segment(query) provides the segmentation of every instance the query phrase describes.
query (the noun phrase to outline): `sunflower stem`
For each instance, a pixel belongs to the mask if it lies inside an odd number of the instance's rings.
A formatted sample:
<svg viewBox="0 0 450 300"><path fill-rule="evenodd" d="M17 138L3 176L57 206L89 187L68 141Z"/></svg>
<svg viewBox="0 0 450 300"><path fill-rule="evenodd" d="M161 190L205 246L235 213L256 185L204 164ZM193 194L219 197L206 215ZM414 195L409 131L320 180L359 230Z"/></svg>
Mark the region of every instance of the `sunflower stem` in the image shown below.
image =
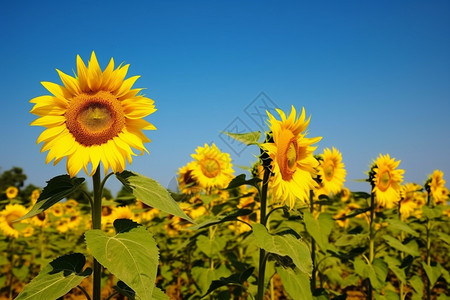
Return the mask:
<svg viewBox="0 0 450 300"><path fill-rule="evenodd" d="M431 223L428 217L427 216L426 229L426 260L427 266L431 266L431 257L430 253L431 249L431 242L430 235L431 227ZM425 299L430 300L431 298L431 283L429 278L427 274L426 273L427 285L427 298ZM431 208L432 204L430 195L430 191L427 190L427 206Z"/></svg>
<svg viewBox="0 0 450 300"><path fill-rule="evenodd" d="M267 222L266 214L267 198L267 194L269 178L271 172L268 165L264 167L264 171L265 170L263 178L262 187L261 197L260 220L260 224L266 226L266 220ZM264 279L266 266L267 256L265 250L261 248L260 250L259 267L258 282L257 280L258 286L258 290L256 299L261 300L264 298L265 290Z"/></svg>
<svg viewBox="0 0 450 300"><path fill-rule="evenodd" d="M311 235L311 255L313 270L312 268L311 288L313 294L313 296L316 289L316 275L317 269L315 257L315 250L316 246L314 238ZM312 216L314 212L314 194L313 190L310 190L310 212Z"/></svg>
<svg viewBox="0 0 450 300"><path fill-rule="evenodd" d="M101 184L100 173L100 166L98 166L96 171L92 178L93 178L93 188L94 196L92 210L92 229L101 229L102 192L103 185ZM100 263L94 258L93 271L93 300L101 300L101 283L102 267Z"/></svg>
<svg viewBox="0 0 450 300"><path fill-rule="evenodd" d="M373 191L371 194L370 213L369 234L369 263L372 264L374 259L374 228L375 208L375 194ZM368 292L367 299L371 300L373 297L373 288L369 278L368 283Z"/></svg>

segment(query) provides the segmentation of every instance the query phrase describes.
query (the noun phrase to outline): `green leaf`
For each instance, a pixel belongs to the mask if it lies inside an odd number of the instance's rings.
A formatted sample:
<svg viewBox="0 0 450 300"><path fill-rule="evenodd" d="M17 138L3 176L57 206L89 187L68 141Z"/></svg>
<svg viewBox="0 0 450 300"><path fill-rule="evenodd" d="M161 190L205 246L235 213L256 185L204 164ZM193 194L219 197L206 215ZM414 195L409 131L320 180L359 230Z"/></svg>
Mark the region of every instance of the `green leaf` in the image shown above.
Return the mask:
<svg viewBox="0 0 450 300"><path fill-rule="evenodd" d="M283 286L291 298L295 300L306 300L313 299L310 286L310 279L308 275L302 272L296 268L295 270L282 268L281 266L276 268L278 274L279 274L283 284Z"/></svg>
<svg viewBox="0 0 450 300"><path fill-rule="evenodd" d="M142 175L128 171L124 171L120 173L115 174L119 181L138 199L147 205L158 209L167 213L187 220L192 223L195 223L190 217L186 215L175 200L171 196L169 192L156 181Z"/></svg>
<svg viewBox="0 0 450 300"><path fill-rule="evenodd" d="M187 229L194 230L196 230L209 227L213 225L219 224L224 222L237 220L237 218L241 216L245 216L251 214L253 211L249 209L239 209L237 210L232 212L226 215L222 216L218 216L205 221L199 224L188 227Z"/></svg>
<svg viewBox="0 0 450 300"><path fill-rule="evenodd" d="M402 231L411 235L415 237L419 237L419 233L417 232L404 222L403 222L400 220L395 219L391 219L387 221L389 222L388 229Z"/></svg>
<svg viewBox="0 0 450 300"><path fill-rule="evenodd" d="M263 181L259 178L253 178L246 180L246 176L245 174L241 174L237 176L231 181L226 189L233 189L243 185L248 185L256 187L258 190L259 186L259 182Z"/></svg>
<svg viewBox="0 0 450 300"><path fill-rule="evenodd" d="M217 255L221 250L225 248L226 244L226 242L225 238L219 236L215 236L212 240L204 235L200 235L197 239L196 244L199 250L206 254L210 258Z"/></svg>
<svg viewBox="0 0 450 300"><path fill-rule="evenodd" d="M47 185L43 190L35 204L29 212L20 218L15 221L20 221L34 216L46 210L61 200L65 198L77 190L84 181L84 178L72 178L68 175L61 175L53 178L47 181Z"/></svg>
<svg viewBox="0 0 450 300"><path fill-rule="evenodd" d="M126 297L130 300L135 300L135 292L122 281L118 281L116 286L114 286L114 290L115 290L120 294Z"/></svg>
<svg viewBox="0 0 450 300"><path fill-rule="evenodd" d="M310 212L304 212L303 217L304 215L304 221L307 232L311 235L319 246L322 251L326 252L329 246L328 238L334 225L334 221L331 215L322 213L319 216L317 220L314 217Z"/></svg>
<svg viewBox="0 0 450 300"><path fill-rule="evenodd" d="M224 286L231 285L243 286L243 284L252 274L255 268L251 267L247 269L242 273L233 274L227 277L220 277L220 279L216 280L212 280L212 281L207 291L202 297L202 298L206 296L215 290L219 288Z"/></svg>
<svg viewBox="0 0 450 300"><path fill-rule="evenodd" d="M445 242L446 244L450 245L450 235L448 235L442 232L437 232L437 233L441 240Z"/></svg>
<svg viewBox="0 0 450 300"><path fill-rule="evenodd" d="M372 285L378 292L384 287L388 271L388 267L386 263L382 260L377 258L374 260L372 264L369 264L364 260L360 258L356 258L354 262L354 266L355 272L363 278L369 278Z"/></svg>
<svg viewBox="0 0 450 300"><path fill-rule="evenodd" d="M89 250L98 261L113 274L131 288L135 292L137 297L143 300L151 299L153 290L155 284L159 255L158 249L155 241L153 237L143 226L133 227L128 220L122 219L114 221L114 227L118 233L113 236L109 236L101 230L90 230L85 233L86 242ZM126 232L122 232L125 227L131 228Z"/></svg>
<svg viewBox="0 0 450 300"><path fill-rule="evenodd" d="M21 281L24 281L27 277L29 274L29 267L25 265L20 266L22 267L14 267L12 270L13 273L15 277Z"/></svg>
<svg viewBox="0 0 450 300"><path fill-rule="evenodd" d="M407 244L406 245L401 242L395 238L391 236L387 235L383 235L383 239L392 247L398 250L411 255L414 256L419 256L420 254L417 243L414 241L412 241Z"/></svg>
<svg viewBox="0 0 450 300"><path fill-rule="evenodd" d="M365 234L344 234L339 238L336 240L335 245L339 247L352 246L353 248L359 246L364 246L367 244L368 234L364 233Z"/></svg>
<svg viewBox="0 0 450 300"><path fill-rule="evenodd" d="M169 296L166 295L162 290L157 287L154 287L152 295L152 299L155 300L170 300Z"/></svg>
<svg viewBox="0 0 450 300"><path fill-rule="evenodd" d="M422 262L422 266L425 271L428 278L430 282L431 287L433 287L442 273L441 268L439 264L435 266L429 266L424 262Z"/></svg>
<svg viewBox="0 0 450 300"><path fill-rule="evenodd" d="M438 207L431 208L425 205L422 207L423 216L424 216L429 219L433 219L438 218L442 216L442 208L438 206Z"/></svg>
<svg viewBox="0 0 450 300"><path fill-rule="evenodd" d="M393 257L389 256L385 256L384 259L384 260L388 265L389 269L392 270L392 271L401 282L405 284L407 283L406 280L405 270L401 268L400 267L401 262L397 259Z"/></svg>
<svg viewBox="0 0 450 300"><path fill-rule="evenodd" d="M255 244L259 247L269 252L284 256L289 256L297 267L304 273L311 274L312 268L311 254L307 245L302 241L291 235L278 236L269 234L266 228L260 224L256 223L252 225L253 229L252 235L255 240Z"/></svg>
<svg viewBox="0 0 450 300"><path fill-rule="evenodd" d="M84 255L79 253L76 253L68 255L62 256L54 260L43 269L39 273L22 291L16 298L18 300L24 300L28 299L33 300L39 300L56 299L63 296L73 288L80 284L83 279L91 274L92 270L88 268L82 271L86 261Z"/></svg>
<svg viewBox="0 0 450 300"><path fill-rule="evenodd" d="M261 136L261 132L259 131L253 131L255 132L244 133L240 133L222 132L222 133L246 145L258 144L258 142Z"/></svg>
<svg viewBox="0 0 450 300"><path fill-rule="evenodd" d="M417 276L419 275L413 275L409 281L410 286L415 290L416 294L417 295L419 296L418 299L422 299L423 294L424 290L424 282L421 277Z"/></svg>

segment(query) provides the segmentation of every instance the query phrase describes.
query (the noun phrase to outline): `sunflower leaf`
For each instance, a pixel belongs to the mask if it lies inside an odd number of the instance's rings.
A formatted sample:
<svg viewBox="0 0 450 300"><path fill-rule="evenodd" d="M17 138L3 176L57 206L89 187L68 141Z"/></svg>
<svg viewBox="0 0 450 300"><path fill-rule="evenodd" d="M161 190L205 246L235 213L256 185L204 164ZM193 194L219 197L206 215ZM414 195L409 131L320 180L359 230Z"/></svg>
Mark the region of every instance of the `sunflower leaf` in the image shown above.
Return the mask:
<svg viewBox="0 0 450 300"><path fill-rule="evenodd" d="M297 267L304 273L311 274L312 268L312 264L310 252L308 246L301 240L289 234L281 236L270 234L263 225L256 223L252 225L253 229L251 236L253 237L257 246L269 252L284 256L289 256Z"/></svg>
<svg viewBox="0 0 450 300"><path fill-rule="evenodd" d="M281 267L277 267L276 270L280 276L284 287L286 291L294 300L298 299L300 300L309 299L313 299L310 286L310 279L308 275L302 272L297 268L294 270Z"/></svg>
<svg viewBox="0 0 450 300"><path fill-rule="evenodd" d="M177 203L172 197L169 192L156 181L152 179L130 171L124 171L120 173L115 174L118 179L125 187L130 192L138 199L147 205L158 209L172 215L177 216L195 224L194 220L187 216Z"/></svg>
<svg viewBox="0 0 450 300"><path fill-rule="evenodd" d="M85 180L84 178L72 178L68 175L61 175L53 178L47 181L47 185L43 190L35 204L29 212L20 218L15 221L20 221L25 219L30 218L46 210L61 200L65 198L77 190Z"/></svg>
<svg viewBox="0 0 450 300"><path fill-rule="evenodd" d="M334 225L334 221L331 215L323 213L319 215L318 219L315 219L311 213L305 211L303 217L304 215L304 221L307 232L312 236L319 246L322 251L326 252L329 246L328 238Z"/></svg>
<svg viewBox="0 0 450 300"><path fill-rule="evenodd" d="M104 232L100 230L90 230L85 233L86 242L89 250L98 261L113 274L135 292L138 299L147 300L152 299L152 295L155 284L159 257L159 252L155 241L152 235L142 226L135 226L125 219L117 219L114 224L117 234L113 236L109 236Z"/></svg>
<svg viewBox="0 0 450 300"><path fill-rule="evenodd" d="M263 181L262 180L258 178L252 178L248 180L246 180L246 176L245 174L241 174L237 176L231 181L226 189L231 189L236 188L243 185L250 185L256 187L258 190L259 186L259 182Z"/></svg>
<svg viewBox="0 0 450 300"><path fill-rule="evenodd" d="M187 228L187 229L194 230L202 229L208 227L229 221L235 221L241 216L245 216L251 214L253 211L249 209L239 209L237 210L232 212L226 215L222 216L218 216L207 220L201 223Z"/></svg>
<svg viewBox="0 0 450 300"><path fill-rule="evenodd" d="M56 299L63 296L73 288L80 284L83 279L91 274L92 270L89 268L82 270L85 264L86 260L84 255L79 253L73 253L73 254L61 256L51 262L43 269L39 273L21 292L16 299L20 300L33 299Z"/></svg>
<svg viewBox="0 0 450 300"><path fill-rule="evenodd" d="M257 144L261 136L261 132L259 131L250 132L246 133L241 133L223 132L224 131L220 132L246 145L250 145Z"/></svg>

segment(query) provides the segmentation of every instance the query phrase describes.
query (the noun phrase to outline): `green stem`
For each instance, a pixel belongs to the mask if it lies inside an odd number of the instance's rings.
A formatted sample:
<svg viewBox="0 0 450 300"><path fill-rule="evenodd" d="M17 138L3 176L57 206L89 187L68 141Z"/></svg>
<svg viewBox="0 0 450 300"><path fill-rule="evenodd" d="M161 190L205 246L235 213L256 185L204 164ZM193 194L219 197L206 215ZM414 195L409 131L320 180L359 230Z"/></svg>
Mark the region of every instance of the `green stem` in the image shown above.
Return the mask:
<svg viewBox="0 0 450 300"><path fill-rule="evenodd" d="M101 204L102 198L102 185L100 179L100 165L93 176L93 188L94 196L92 210L92 229L101 229L101 220L102 202ZM101 300L101 283L102 267L100 263L94 258L93 271L93 300Z"/></svg>
<svg viewBox="0 0 450 300"><path fill-rule="evenodd" d="M369 234L369 263L372 264L374 259L374 228L375 208L375 195L372 191L371 195L370 212ZM371 300L373 297L373 288L371 283L369 279L368 281L368 292L367 299Z"/></svg>
<svg viewBox="0 0 450 300"><path fill-rule="evenodd" d="M316 244L314 239L311 235L311 255L313 270L312 268L311 288L313 295L316 289L316 275L317 271L316 260L315 252ZM314 212L314 193L312 189L310 192L310 212L312 216Z"/></svg>
<svg viewBox="0 0 450 300"><path fill-rule="evenodd" d="M266 216L267 196L268 185L270 173L269 167L264 167L265 170L263 178L261 195L260 196L261 200L260 217L260 223L265 226L267 220ZM261 248L260 250L259 267L258 282L257 280L258 285L257 300L263 300L265 292L264 280L266 264L267 257L266 256L265 250Z"/></svg>
<svg viewBox="0 0 450 300"><path fill-rule="evenodd" d="M426 231L426 257L427 265L431 267L431 257L430 253L431 249L431 240L430 236L431 228L431 223L428 217L427 216ZM431 300L431 283L428 277L428 275L426 275L427 281L427 300ZM430 193L428 190L427 195L427 205L428 207L432 207Z"/></svg>

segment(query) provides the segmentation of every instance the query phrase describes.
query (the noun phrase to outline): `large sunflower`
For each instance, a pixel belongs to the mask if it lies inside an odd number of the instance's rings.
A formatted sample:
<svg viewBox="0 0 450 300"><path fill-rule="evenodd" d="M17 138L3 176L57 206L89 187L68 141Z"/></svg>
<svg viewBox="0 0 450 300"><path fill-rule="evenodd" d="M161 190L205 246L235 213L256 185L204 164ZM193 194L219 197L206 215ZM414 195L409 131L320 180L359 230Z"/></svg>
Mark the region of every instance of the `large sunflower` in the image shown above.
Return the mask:
<svg viewBox="0 0 450 300"><path fill-rule="evenodd" d="M400 160L396 161L394 158L390 158L390 154L382 155L380 154L372 167L373 173L372 184L373 182L373 188L372 192L376 193L377 206L381 207L390 208L394 207L396 203L400 200L400 191L401 187L400 185L403 180L404 169L397 169L400 163Z"/></svg>
<svg viewBox="0 0 450 300"><path fill-rule="evenodd" d="M193 177L199 185L207 189L214 188L223 188L227 186L233 177L234 172L232 168L231 159L230 155L219 150L215 144L209 145L205 144L204 147L198 147L195 151L197 152L191 155L194 159L191 173Z"/></svg>
<svg viewBox="0 0 450 300"><path fill-rule="evenodd" d="M150 141L141 130L154 130L155 126L142 119L155 111L153 100L138 94L143 89L131 89L139 75L124 79L130 65L119 66L115 70L113 58L102 72L94 52L93 51L87 67L81 58L77 55L77 76L73 77L57 70L64 86L49 82L42 82L42 85L53 95L34 98L30 102L35 104L30 113L40 116L30 125L47 127L37 139L37 143L44 143L40 152L48 151L46 163L53 161L55 165L67 156L67 170L72 178L83 168L88 175L93 176L101 160L106 173L110 167L115 172L123 171L127 160L131 164L133 152L132 147L138 150L142 153L147 150L143 144ZM89 162L91 166L91 172L87 171Z"/></svg>
<svg viewBox="0 0 450 300"><path fill-rule="evenodd" d="M319 163L313 155L313 151L317 148L310 146L321 140L321 137L311 138L306 138L306 131L310 118L306 120L304 108L299 118L297 118L295 109L293 106L290 114L288 118L283 111L276 109L282 120L278 120L268 112L269 120L269 127L273 136L273 143L265 143L260 146L269 154L272 161L272 172L274 173L273 186L274 197L276 201L288 202L291 209L293 208L296 198L300 199L303 202L308 202L310 190L317 186L317 184L313 177L316 173L315 169Z"/></svg>
<svg viewBox="0 0 450 300"><path fill-rule="evenodd" d="M331 193L335 194L339 193L341 190L345 181L346 171L342 162L342 154L335 148L333 146L331 151L329 148L324 149L324 150L318 171L321 179L321 184L326 195L327 194Z"/></svg>
<svg viewBox="0 0 450 300"><path fill-rule="evenodd" d="M443 171L439 170L434 170L433 174L430 177L427 181L426 185L428 185L428 188L432 196L435 203L436 204L443 204L448 197L448 194L446 190L445 185L446 181L443 178Z"/></svg>

